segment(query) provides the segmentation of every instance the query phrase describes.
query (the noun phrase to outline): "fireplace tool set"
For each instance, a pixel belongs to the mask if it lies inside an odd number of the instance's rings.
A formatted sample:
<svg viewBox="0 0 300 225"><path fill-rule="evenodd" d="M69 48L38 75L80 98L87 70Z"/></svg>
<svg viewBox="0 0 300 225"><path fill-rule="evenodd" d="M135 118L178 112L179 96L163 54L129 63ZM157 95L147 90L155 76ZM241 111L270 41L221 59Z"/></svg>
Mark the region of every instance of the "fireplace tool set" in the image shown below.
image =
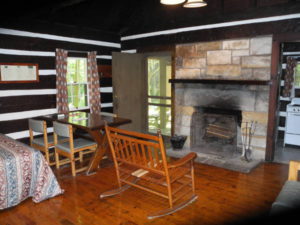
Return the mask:
<svg viewBox="0 0 300 225"><path fill-rule="evenodd" d="M248 122L243 122L242 125L245 124L242 128L241 136L242 142L242 152L241 159L245 160L248 162L252 161L251 160L251 143L252 137L255 131L257 122L255 121L252 121Z"/></svg>

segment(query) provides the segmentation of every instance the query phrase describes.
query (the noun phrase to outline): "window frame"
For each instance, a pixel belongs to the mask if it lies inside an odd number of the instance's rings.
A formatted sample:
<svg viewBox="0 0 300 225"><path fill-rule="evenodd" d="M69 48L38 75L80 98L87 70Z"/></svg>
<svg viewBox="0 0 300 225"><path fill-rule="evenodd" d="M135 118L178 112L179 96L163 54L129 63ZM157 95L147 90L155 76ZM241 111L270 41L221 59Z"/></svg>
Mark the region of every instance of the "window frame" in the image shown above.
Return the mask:
<svg viewBox="0 0 300 225"><path fill-rule="evenodd" d="M148 77L149 76L148 71L148 59L155 58L153 59L157 59L160 61L162 60L160 59L165 57L170 58L171 62L171 63L167 65L170 66L171 77L172 79L173 75L172 54L168 52L167 53L161 52L163 53L158 53L146 54L145 57L145 62L147 78L147 97L146 104L147 108L146 123L146 132L152 134L156 133L155 131L151 131L149 128L149 106L153 106L169 108L170 110L171 122L170 120L171 124L170 134L165 134L163 133L164 136L172 136L174 127L173 120L173 92L172 85L170 85L171 96L162 95L158 95L152 96L154 95L149 95L148 88L149 88ZM151 103L151 99L164 100L167 102L170 102L170 104L166 103ZM156 128L159 129L161 128Z"/></svg>
<svg viewBox="0 0 300 225"><path fill-rule="evenodd" d="M80 59L85 61L86 71L85 76L86 74L86 83L85 82L75 83L75 84L79 85L81 84L85 85L86 84L86 88L87 92L86 96L87 98L87 106L81 107L74 107L70 108L69 103L69 91L68 94L68 101L69 111L73 111L89 109L90 108L89 97L89 86L87 70L87 58L85 57L69 57L68 55L67 60L67 69L68 67L68 59ZM73 85L74 83L68 83L68 80L67 82L67 91L70 84ZM68 77L68 68L67 71L66 78ZM73 98L73 95L72 96Z"/></svg>

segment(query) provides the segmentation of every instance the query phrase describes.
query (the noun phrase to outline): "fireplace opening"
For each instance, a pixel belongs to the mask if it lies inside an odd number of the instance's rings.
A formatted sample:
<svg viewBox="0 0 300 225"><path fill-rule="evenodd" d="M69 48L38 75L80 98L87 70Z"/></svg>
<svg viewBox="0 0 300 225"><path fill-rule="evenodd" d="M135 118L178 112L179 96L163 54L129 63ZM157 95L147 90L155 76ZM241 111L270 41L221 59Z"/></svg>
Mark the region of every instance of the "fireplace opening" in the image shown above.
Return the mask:
<svg viewBox="0 0 300 225"><path fill-rule="evenodd" d="M192 117L191 132L191 150L196 152L209 154L216 155L222 158L230 158L239 152L238 145L238 141L240 137L241 124L242 118L242 114L240 110L234 110L219 108L201 107L197 107L197 110L193 113Z"/></svg>

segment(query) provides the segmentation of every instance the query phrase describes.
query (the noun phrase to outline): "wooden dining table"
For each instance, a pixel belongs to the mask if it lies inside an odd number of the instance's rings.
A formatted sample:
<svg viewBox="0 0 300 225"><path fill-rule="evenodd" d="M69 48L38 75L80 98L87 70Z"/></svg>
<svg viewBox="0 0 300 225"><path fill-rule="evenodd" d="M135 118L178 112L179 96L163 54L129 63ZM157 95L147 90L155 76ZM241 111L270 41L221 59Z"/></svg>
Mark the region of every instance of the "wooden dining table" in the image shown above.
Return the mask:
<svg viewBox="0 0 300 225"><path fill-rule="evenodd" d="M39 117L44 120L54 122L52 121L57 121L62 123L71 124L73 127L81 129L89 133L94 140L97 144L97 148L89 162L89 164L86 171L86 175L90 175L96 172L99 167L100 162L104 155L108 146L107 145L107 141L106 136L104 131L105 125L116 127L125 124L131 123L131 120L126 118L117 117L105 115L94 114L78 111L74 111L76 112L72 112L65 114L52 114Z"/></svg>

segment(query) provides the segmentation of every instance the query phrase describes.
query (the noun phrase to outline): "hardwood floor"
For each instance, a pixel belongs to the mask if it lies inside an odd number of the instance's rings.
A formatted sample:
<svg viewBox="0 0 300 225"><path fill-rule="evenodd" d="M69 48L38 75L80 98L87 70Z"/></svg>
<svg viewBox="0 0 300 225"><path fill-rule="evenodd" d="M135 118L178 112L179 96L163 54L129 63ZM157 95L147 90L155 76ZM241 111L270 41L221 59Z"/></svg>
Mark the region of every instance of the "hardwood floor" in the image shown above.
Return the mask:
<svg viewBox="0 0 300 225"><path fill-rule="evenodd" d="M69 167L65 167L59 171L55 171L62 188L66 191L64 194L42 202L38 204L34 203L29 199L13 208L0 211L0 225L97 225L101 224L116 225L151 224L179 225L188 224L223 224L248 219L253 216L261 215L267 213L285 181L286 181L288 173L288 165L272 163L264 163L254 170L249 174L244 174L211 166L196 164L195 172L196 182L196 191L198 195L198 200L185 208L171 215L149 221L146 217L148 213L162 209L168 206L167 200L135 188L131 188L119 195L100 200L98 195L117 186L115 172L112 163L108 160L102 164L102 168L95 175L87 176L80 174L72 178Z"/></svg>

